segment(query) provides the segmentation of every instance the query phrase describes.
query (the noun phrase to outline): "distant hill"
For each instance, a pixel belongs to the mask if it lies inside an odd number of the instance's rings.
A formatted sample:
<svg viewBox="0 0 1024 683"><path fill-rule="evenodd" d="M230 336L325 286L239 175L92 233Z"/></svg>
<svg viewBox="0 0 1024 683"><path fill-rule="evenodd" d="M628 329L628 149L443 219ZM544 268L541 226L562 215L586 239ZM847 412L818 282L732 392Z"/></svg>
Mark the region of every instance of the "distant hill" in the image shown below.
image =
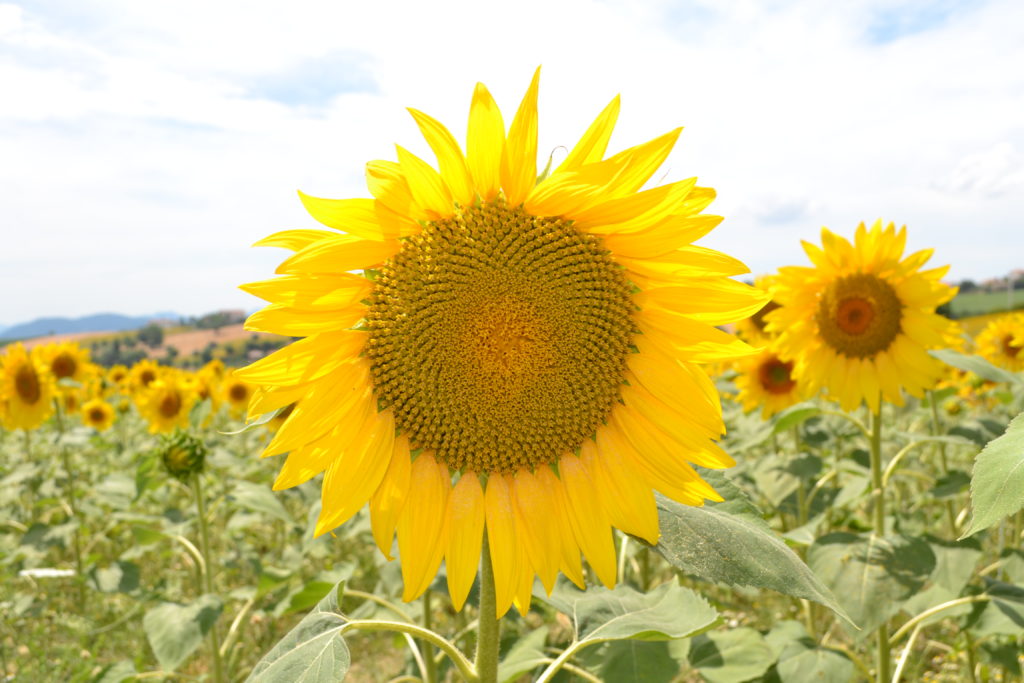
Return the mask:
<svg viewBox="0 0 1024 683"><path fill-rule="evenodd" d="M134 330L155 319L165 319L178 320L182 316L172 312L159 312L152 315L142 316L128 316L111 313L96 314L79 318L42 318L28 322L14 325L2 330L2 336L7 339L23 339L46 335L96 331L115 331Z"/></svg>

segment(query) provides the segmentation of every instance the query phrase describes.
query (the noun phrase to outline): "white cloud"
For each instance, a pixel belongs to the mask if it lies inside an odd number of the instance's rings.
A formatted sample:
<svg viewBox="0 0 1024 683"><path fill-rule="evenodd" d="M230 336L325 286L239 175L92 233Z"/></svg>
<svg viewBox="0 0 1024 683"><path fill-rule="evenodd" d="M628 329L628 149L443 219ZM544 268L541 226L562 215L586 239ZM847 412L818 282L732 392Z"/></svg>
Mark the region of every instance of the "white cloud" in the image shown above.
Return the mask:
<svg viewBox="0 0 1024 683"><path fill-rule="evenodd" d="M1024 87L1021 4L1004 0L973 6L949 4L930 14L922 3L635 3L580 0L516 3L302 3L206 2L146 3L112 0L98 3L0 5L0 225L7 247L0 255L0 288L25 294L0 305L0 320L11 322L42 315L84 314L107 308L134 314L169 308L192 314L223 306L256 306L235 284L269 276L278 254L246 249L253 240L278 229L313 225L294 197L295 188L327 196L366 196L361 167L368 158L393 158L394 141L432 159L403 107L414 106L438 117L461 138L473 82L487 82L509 120L536 64L543 64L540 149L543 156L559 145L570 145L612 95L622 92L624 106L612 147L631 145L682 124L687 128L666 167L669 180L697 175L720 192L712 210L728 218L704 243L743 258L756 273L803 259L798 239L815 239L822 224L844 233L877 217L909 225L911 247L937 246L936 262L953 262L953 277L985 277L1020 266L1019 216L1024 215L1020 184Z"/></svg>

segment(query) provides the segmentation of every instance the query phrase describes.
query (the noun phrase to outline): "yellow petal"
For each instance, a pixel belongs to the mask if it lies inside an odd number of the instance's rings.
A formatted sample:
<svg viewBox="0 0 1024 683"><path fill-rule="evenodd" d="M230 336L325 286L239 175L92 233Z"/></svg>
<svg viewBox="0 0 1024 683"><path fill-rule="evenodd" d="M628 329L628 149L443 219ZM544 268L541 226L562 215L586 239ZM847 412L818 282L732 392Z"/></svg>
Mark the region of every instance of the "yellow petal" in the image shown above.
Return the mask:
<svg viewBox="0 0 1024 683"><path fill-rule="evenodd" d="M321 230L302 229L277 232L254 243L254 247L268 246L285 248L294 251L298 251L314 243L324 239L335 238L339 236L335 233Z"/></svg>
<svg viewBox="0 0 1024 683"><path fill-rule="evenodd" d="M253 392L248 408L248 419L252 420L264 414L277 410L297 401L305 396L309 389L305 384L296 387L274 388L260 388Z"/></svg>
<svg viewBox="0 0 1024 683"><path fill-rule="evenodd" d="M508 204L514 207L523 203L536 183L538 117L537 108L540 69L539 66L509 128L508 139L501 160L501 182Z"/></svg>
<svg viewBox="0 0 1024 683"><path fill-rule="evenodd" d="M615 260L630 272L631 277L639 276L649 278L652 283L659 285L678 282L681 278L702 278L708 276L734 276L750 272L747 266L737 259L717 251L700 246L688 245L653 259L634 259L618 256Z"/></svg>
<svg viewBox="0 0 1024 683"><path fill-rule="evenodd" d="M519 540L516 535L515 516L509 483L502 473L492 473L488 479L485 492L486 526L495 582L496 600L496 618L501 618L508 610L512 603L518 585L519 571Z"/></svg>
<svg viewBox="0 0 1024 683"><path fill-rule="evenodd" d="M580 457L584 465L599 483L599 488L603 493L601 500L612 524L623 531L639 537L651 544L656 544L659 537L658 519L653 494L646 481L613 449L608 448L597 450L605 443L597 444L588 439L582 444ZM599 439L602 430L598 429Z"/></svg>
<svg viewBox="0 0 1024 683"><path fill-rule="evenodd" d="M453 488L448 503L448 522L450 531L445 557L448 587L455 611L461 610L477 573L481 556L485 517L484 494L477 474L466 471Z"/></svg>
<svg viewBox="0 0 1024 683"><path fill-rule="evenodd" d="M391 410L381 411L372 422L372 427L368 434L357 439L358 446L347 450L337 457L327 470L322 485L322 507L315 531L316 536L339 526L349 519L367 503L379 486L387 470L393 450L395 428Z"/></svg>
<svg viewBox="0 0 1024 683"><path fill-rule="evenodd" d="M235 370L234 376L254 384L294 385L314 380L337 369L341 363L350 361L359 355L368 337L364 331L345 330L338 332L327 332L297 341L243 368Z"/></svg>
<svg viewBox="0 0 1024 683"><path fill-rule="evenodd" d="M352 327L364 317L366 309L361 303L342 310L308 311L278 304L272 304L249 316L244 325L244 330L298 337L305 337L320 333L337 332Z"/></svg>
<svg viewBox="0 0 1024 683"><path fill-rule="evenodd" d="M608 516L599 498L610 493L603 490L585 466L580 457L570 454L559 459L559 471L569 514L569 521L578 544L600 581L608 588L614 587L617 573L615 547Z"/></svg>
<svg viewBox="0 0 1024 683"><path fill-rule="evenodd" d="M577 228L599 234L642 231L651 227L672 215L677 214L679 205L696 183L696 177L662 186L644 191L609 199L579 212L573 216Z"/></svg>
<svg viewBox="0 0 1024 683"><path fill-rule="evenodd" d="M655 307L714 325L730 323L746 319L759 311L771 298L769 294L741 282L725 278L706 278L692 284L660 287L644 290L634 295L633 301L642 308Z"/></svg>
<svg viewBox="0 0 1024 683"><path fill-rule="evenodd" d="M397 529L404 587L403 600L407 602L417 598L427 589L435 576L442 560L448 537L447 516L447 500L452 486L446 465L439 463L428 453L422 453L412 462L412 467L408 499L402 511Z"/></svg>
<svg viewBox="0 0 1024 683"><path fill-rule="evenodd" d="M463 206L471 206L475 199L475 192L470 174L459 144L445 126L425 113L410 108L409 110L416 122L421 132L435 154L437 158L441 176L450 193L453 200Z"/></svg>
<svg viewBox="0 0 1024 683"><path fill-rule="evenodd" d="M754 354L757 350L738 338L701 321L696 321L658 308L648 308L639 311L634 315L638 326L649 340L662 340L674 350L673 356L685 360L698 363L707 363L746 356Z"/></svg>
<svg viewBox="0 0 1024 683"><path fill-rule="evenodd" d="M241 285L239 289L272 303L277 303L302 308L324 309L333 308L344 308L365 298L372 290L372 282L364 277L350 273L311 275L309 276L283 276Z"/></svg>
<svg viewBox="0 0 1024 683"><path fill-rule="evenodd" d="M620 96L616 95L594 121L555 172L556 173L579 170L580 166L600 161L603 157L620 111Z"/></svg>
<svg viewBox="0 0 1024 683"><path fill-rule="evenodd" d="M396 240L380 241L366 240L350 236L341 235L318 241L306 247L281 263L276 272L280 274L293 273L338 273L371 267L380 263L396 253L400 247L400 242Z"/></svg>
<svg viewBox="0 0 1024 683"><path fill-rule="evenodd" d="M552 591L557 575L561 555L559 545L558 531L554 523L555 511L552 506L553 494L540 480L528 471L522 470L513 477L511 488L515 511L519 522L517 529L525 530L519 541L525 548L531 565L541 580L549 595Z"/></svg>
<svg viewBox="0 0 1024 683"><path fill-rule="evenodd" d="M637 232L608 234L604 240L605 246L616 256L640 259L652 259L669 254L708 233L722 221L721 216L701 215L672 216L643 231Z"/></svg>
<svg viewBox="0 0 1024 683"><path fill-rule="evenodd" d="M310 196L299 191L299 196L305 208L315 220L327 226L360 238L379 241L414 234L418 231L416 223L406 220L404 226L393 224L382 224L376 205L377 200L370 198L330 199Z"/></svg>
<svg viewBox="0 0 1024 683"><path fill-rule="evenodd" d="M490 201L495 198L500 187L499 173L505 141L505 130L502 116L492 96L482 83L477 83L473 94L468 124L466 150L467 164L477 192L484 201Z"/></svg>
<svg viewBox="0 0 1024 683"><path fill-rule="evenodd" d="M420 209L414 199L400 165L394 162L379 160L366 163L366 177L368 189L378 202L396 214L415 221L422 220L430 220L431 216ZM381 218L380 211L377 219Z"/></svg>
<svg viewBox="0 0 1024 683"><path fill-rule="evenodd" d="M397 153L402 171L415 202L422 210L436 218L448 218L454 213L454 205L450 194L439 173L423 160L402 147L396 145Z"/></svg>
<svg viewBox="0 0 1024 683"><path fill-rule="evenodd" d="M609 188L610 193L616 196L621 196L636 192L645 184L663 163L674 146L683 128L676 128L668 133L642 144L625 150L609 158L612 163L623 162L626 166Z"/></svg>
<svg viewBox="0 0 1024 683"><path fill-rule="evenodd" d="M564 486L550 467L543 466L538 468L536 476L551 496L551 509L553 517L551 521L553 531L557 534L560 559L559 568L574 584L581 588L585 588L579 546L576 540L570 520L569 504Z"/></svg>
<svg viewBox="0 0 1024 683"><path fill-rule="evenodd" d="M389 561L393 559L391 553L396 526L408 495L411 475L411 455L407 436L403 435L394 440L393 450L389 460L387 470L380 484L370 500L371 528L377 546Z"/></svg>

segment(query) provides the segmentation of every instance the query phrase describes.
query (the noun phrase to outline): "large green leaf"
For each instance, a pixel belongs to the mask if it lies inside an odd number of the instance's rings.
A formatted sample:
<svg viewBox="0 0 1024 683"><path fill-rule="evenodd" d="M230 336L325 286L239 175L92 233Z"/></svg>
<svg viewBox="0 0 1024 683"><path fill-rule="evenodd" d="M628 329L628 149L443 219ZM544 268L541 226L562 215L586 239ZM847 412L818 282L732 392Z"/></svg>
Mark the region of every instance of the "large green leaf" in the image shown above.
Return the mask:
<svg viewBox="0 0 1024 683"><path fill-rule="evenodd" d="M1024 412L1013 419L1003 435L988 443L976 459L971 482L972 517L971 524L963 536L969 536L990 526L1000 519L1015 512L1024 506Z"/></svg>
<svg viewBox="0 0 1024 683"><path fill-rule="evenodd" d="M702 634L693 639L688 656L690 666L698 670L703 678L710 683L738 683L758 677L765 673L775 660L775 655L772 649L761 634L752 628L743 627L724 631L715 631Z"/></svg>
<svg viewBox="0 0 1024 683"><path fill-rule="evenodd" d="M764 525L727 511L714 504L697 507L681 505L659 495L657 500L661 533L656 549L670 563L684 572L707 581L760 588L767 588L789 595L808 599L824 605L845 617L845 612L830 591L785 543Z"/></svg>
<svg viewBox="0 0 1024 683"><path fill-rule="evenodd" d="M284 507L279 497L275 495L269 486L257 484L243 480L236 482L231 494L236 503L243 508L281 520L289 524L295 524L294 520Z"/></svg>
<svg viewBox="0 0 1024 683"><path fill-rule="evenodd" d="M577 641L594 644L606 641L623 639L666 640L687 637L712 625L717 619L717 613L703 597L674 583L666 583L646 593L640 593L627 585L620 585L611 590L604 588L594 588L582 591L561 578L549 598L541 593L536 595L572 618Z"/></svg>
<svg viewBox="0 0 1024 683"><path fill-rule="evenodd" d="M832 591L857 626L861 629L857 635L863 637L875 631L877 627L898 610L901 602L919 590L935 568L936 559L928 543L921 539L900 536L882 537L873 534L861 536L838 531L819 538L808 550L808 564Z"/></svg>
<svg viewBox="0 0 1024 683"><path fill-rule="evenodd" d="M146 612L143 618L143 629L158 661L163 671L173 671L196 650L221 613L223 605L218 597L206 593L191 604L186 605L164 602Z"/></svg>
<svg viewBox="0 0 1024 683"><path fill-rule="evenodd" d="M88 574L90 582L98 591L109 593L120 592L129 593L139 588L140 582L140 568L134 563L127 561L118 561L106 567L96 567L90 570Z"/></svg>
<svg viewBox="0 0 1024 683"><path fill-rule="evenodd" d="M579 660L589 672L593 673L602 681L613 681L617 683L668 683L674 680L680 669L680 664L670 655L669 643L632 640L619 640L604 643L586 650L579 655Z"/></svg>
<svg viewBox="0 0 1024 683"><path fill-rule="evenodd" d="M973 575L982 554L980 544L974 539L952 541L931 537L926 537L936 559L936 565L928 580L931 585L918 592L903 604L903 608L907 613L914 615L959 597ZM932 617L931 622L953 616L969 613L971 609L970 604L946 610Z"/></svg>
<svg viewBox="0 0 1024 683"><path fill-rule="evenodd" d="M526 673L551 661L550 657L544 653L544 647L549 631L549 626L541 626L528 632L514 644L499 665L498 680L502 683L509 683L516 680Z"/></svg>
<svg viewBox="0 0 1024 683"><path fill-rule="evenodd" d="M964 371L973 373L983 379L995 382L1001 382L1020 383L1022 380L1020 376L999 368L980 356L968 355L949 349L941 349L937 350L930 350L929 354L951 366Z"/></svg>
<svg viewBox="0 0 1024 683"><path fill-rule="evenodd" d="M350 653L339 632L347 621L339 612L338 595L343 591L344 582L339 582L302 621L287 634L258 662L247 680L252 683L333 683L343 680L350 664Z"/></svg>
<svg viewBox="0 0 1024 683"><path fill-rule="evenodd" d="M781 412L776 416L773 429L773 433L777 434L782 433L800 425L807 420L821 415L822 411L820 407L806 402L792 406Z"/></svg>
<svg viewBox="0 0 1024 683"><path fill-rule="evenodd" d="M807 681L826 683L848 683L854 679L854 664L845 654L839 651L819 646L810 636L803 625L796 621L786 620L775 624L770 632L766 635L765 640L775 653L777 660L774 671L770 672L764 679L766 683L803 683Z"/></svg>

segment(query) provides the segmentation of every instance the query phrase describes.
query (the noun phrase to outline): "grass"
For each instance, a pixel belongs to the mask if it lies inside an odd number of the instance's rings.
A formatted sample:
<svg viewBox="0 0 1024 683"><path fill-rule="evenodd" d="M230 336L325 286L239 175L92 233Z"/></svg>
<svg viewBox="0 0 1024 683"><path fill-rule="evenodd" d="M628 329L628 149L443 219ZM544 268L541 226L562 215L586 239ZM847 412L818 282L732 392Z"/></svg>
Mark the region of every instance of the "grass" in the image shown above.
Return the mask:
<svg viewBox="0 0 1024 683"><path fill-rule="evenodd" d="M995 292L972 292L958 294L950 304L951 313L954 318L960 318L1010 310L1024 308L1024 290L1011 290L1009 293L1005 291Z"/></svg>

